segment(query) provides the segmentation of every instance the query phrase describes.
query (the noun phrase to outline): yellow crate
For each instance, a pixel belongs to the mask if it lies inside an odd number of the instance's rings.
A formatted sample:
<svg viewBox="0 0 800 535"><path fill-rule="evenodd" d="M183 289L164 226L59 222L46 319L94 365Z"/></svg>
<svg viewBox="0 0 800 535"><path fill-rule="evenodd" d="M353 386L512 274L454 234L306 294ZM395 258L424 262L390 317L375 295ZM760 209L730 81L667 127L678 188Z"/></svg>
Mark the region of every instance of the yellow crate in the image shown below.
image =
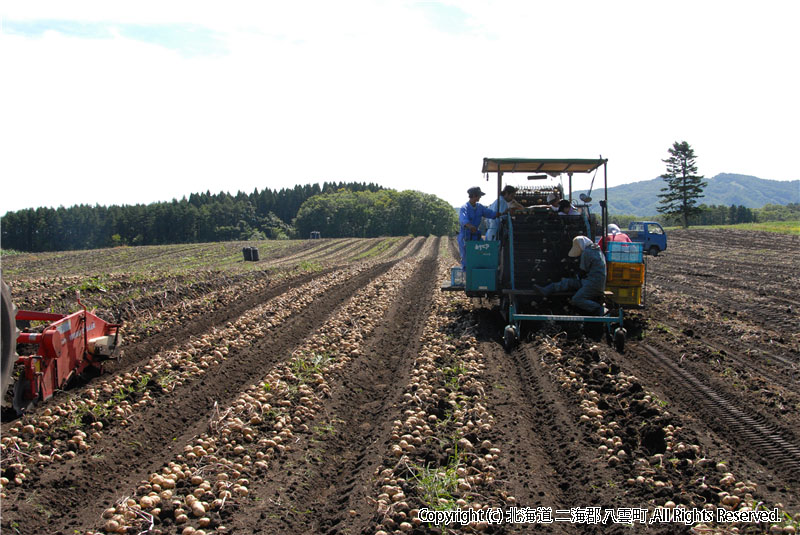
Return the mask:
<svg viewBox="0 0 800 535"><path fill-rule="evenodd" d="M607 265L607 282L615 286L641 286L644 282L645 267L643 263L631 263L609 262Z"/></svg>
<svg viewBox="0 0 800 535"><path fill-rule="evenodd" d="M614 301L619 304L624 305L641 305L641 286L607 286L606 290L612 292Z"/></svg>

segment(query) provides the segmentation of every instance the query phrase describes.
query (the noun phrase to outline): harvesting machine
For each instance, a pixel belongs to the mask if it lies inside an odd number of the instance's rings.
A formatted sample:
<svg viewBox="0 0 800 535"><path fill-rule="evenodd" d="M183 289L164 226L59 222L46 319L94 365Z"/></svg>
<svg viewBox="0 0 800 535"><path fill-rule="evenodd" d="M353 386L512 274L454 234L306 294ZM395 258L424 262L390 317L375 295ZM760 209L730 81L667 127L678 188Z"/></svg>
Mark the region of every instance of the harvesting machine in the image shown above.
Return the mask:
<svg viewBox="0 0 800 535"><path fill-rule="evenodd" d="M598 316L585 315L568 306L568 294L557 294L544 298L537 288L565 277L578 275L578 259L567 256L575 236L584 235L597 242L607 225L607 159L552 159L484 158L482 171L488 179L491 172L497 174L497 198L501 196L504 175L508 173L525 173L533 185L517 186L516 199L524 208L502 216L495 240L466 241L464 268L453 268L450 283L441 289L452 291L465 291L468 296L499 299L501 312L506 323L503 335L506 347L511 347L519 340L524 322L569 322L604 326L609 340L622 352L626 334L623 322L623 301L609 280L603 300L608 312ZM625 243L612 246L624 245L637 251L625 251L613 257L602 245L608 261L641 262L641 246ZM574 215L557 214L548 204L550 194L569 200L580 214ZM573 199L573 177L592 173L588 194L581 194L579 199ZM592 212L593 205L591 196L595 178L602 168L603 198L599 200L599 215ZM631 286L642 283L635 280L621 282ZM635 269L634 279L644 271ZM615 285L621 276L616 274Z"/></svg>
<svg viewBox="0 0 800 535"><path fill-rule="evenodd" d="M53 396L56 390L65 386L69 380L91 368L101 370L103 361L115 355L121 342L120 325L106 322L91 312L81 303L79 293L76 300L82 309L70 314L63 314L18 310L13 304L8 286L1 282L2 298L0 306L2 314L2 371L1 392L4 396L12 381L14 365L19 362L22 368L18 379L14 384L14 395L13 406L18 413L22 413L34 403L46 400ZM47 323L41 332L20 332L17 326L31 321ZM17 344L29 344L36 347L36 354L17 356Z"/></svg>

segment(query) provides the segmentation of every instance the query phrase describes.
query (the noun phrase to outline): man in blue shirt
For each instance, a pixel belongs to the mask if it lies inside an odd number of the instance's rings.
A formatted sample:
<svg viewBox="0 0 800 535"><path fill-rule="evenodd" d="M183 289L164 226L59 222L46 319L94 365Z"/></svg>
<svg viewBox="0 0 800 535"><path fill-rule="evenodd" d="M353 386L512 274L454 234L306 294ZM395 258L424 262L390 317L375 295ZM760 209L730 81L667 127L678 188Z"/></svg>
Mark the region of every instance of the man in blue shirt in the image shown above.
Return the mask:
<svg viewBox="0 0 800 535"><path fill-rule="evenodd" d="M479 240L482 238L478 228L483 218L494 219L499 216L498 212L491 210L477 202L484 194L479 187L468 188L469 201L461 207L459 214L459 219L460 231L458 237L458 242L462 268L465 268L465 259L466 241Z"/></svg>

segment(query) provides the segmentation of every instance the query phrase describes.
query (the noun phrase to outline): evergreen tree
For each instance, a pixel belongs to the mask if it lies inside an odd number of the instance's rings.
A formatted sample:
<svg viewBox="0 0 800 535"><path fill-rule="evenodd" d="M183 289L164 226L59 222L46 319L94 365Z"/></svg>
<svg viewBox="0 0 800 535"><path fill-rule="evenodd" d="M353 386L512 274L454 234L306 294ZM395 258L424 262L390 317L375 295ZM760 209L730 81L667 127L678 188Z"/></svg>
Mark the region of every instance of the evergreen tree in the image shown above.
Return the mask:
<svg viewBox="0 0 800 535"><path fill-rule="evenodd" d="M702 192L707 183L701 180L705 177L697 175L696 157L694 151L686 141L679 142L675 141L669 151L670 157L662 161L667 164L667 171L661 176L667 183L667 187L661 189L662 193L657 196L661 199L657 208L660 213L675 217L680 216L684 228L688 227L690 216L699 213L698 200L703 197Z"/></svg>

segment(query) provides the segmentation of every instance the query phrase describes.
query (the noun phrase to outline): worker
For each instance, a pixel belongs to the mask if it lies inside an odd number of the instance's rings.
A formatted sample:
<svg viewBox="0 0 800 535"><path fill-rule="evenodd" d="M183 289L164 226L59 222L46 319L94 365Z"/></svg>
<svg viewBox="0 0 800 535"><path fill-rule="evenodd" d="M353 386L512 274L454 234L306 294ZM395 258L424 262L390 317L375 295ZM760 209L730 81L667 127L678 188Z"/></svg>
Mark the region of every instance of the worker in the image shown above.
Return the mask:
<svg viewBox="0 0 800 535"><path fill-rule="evenodd" d="M580 215L580 211L573 206L570 201L566 200L567 199L563 199L558 202L558 207L557 212L559 216L566 215Z"/></svg>
<svg viewBox="0 0 800 535"><path fill-rule="evenodd" d="M572 246L567 255L571 257L580 257L579 267L583 278L575 277L563 278L559 281L545 286L534 285L534 290L538 293L545 296L551 295L556 292L576 291L571 298L571 304L587 312L591 315L604 315L606 311L601 303L605 289L606 275L606 262L601 250L592 240L584 236L578 236L573 239Z"/></svg>
<svg viewBox="0 0 800 535"><path fill-rule="evenodd" d="M604 243L613 242L625 242L630 243L631 241L630 237L626 234L622 232L619 227L615 224L612 223L607 226L607 234L605 237L601 237L597 245L602 249L604 249Z"/></svg>
<svg viewBox="0 0 800 535"><path fill-rule="evenodd" d="M515 200L516 188L510 185L506 185L501 192L501 196L493 203L488 207L499 214L525 209L519 202ZM499 239L498 234L500 223L499 219L494 219L489 221L488 228L486 234L486 240L495 240Z"/></svg>
<svg viewBox="0 0 800 535"><path fill-rule="evenodd" d="M479 203L481 196L485 195L479 187L473 187L468 189L469 202L462 206L459 212L459 219L460 231L458 237L458 242L462 268L465 268L465 259L466 241L481 240L480 230L478 229L483 217L490 219L495 219L501 214Z"/></svg>

